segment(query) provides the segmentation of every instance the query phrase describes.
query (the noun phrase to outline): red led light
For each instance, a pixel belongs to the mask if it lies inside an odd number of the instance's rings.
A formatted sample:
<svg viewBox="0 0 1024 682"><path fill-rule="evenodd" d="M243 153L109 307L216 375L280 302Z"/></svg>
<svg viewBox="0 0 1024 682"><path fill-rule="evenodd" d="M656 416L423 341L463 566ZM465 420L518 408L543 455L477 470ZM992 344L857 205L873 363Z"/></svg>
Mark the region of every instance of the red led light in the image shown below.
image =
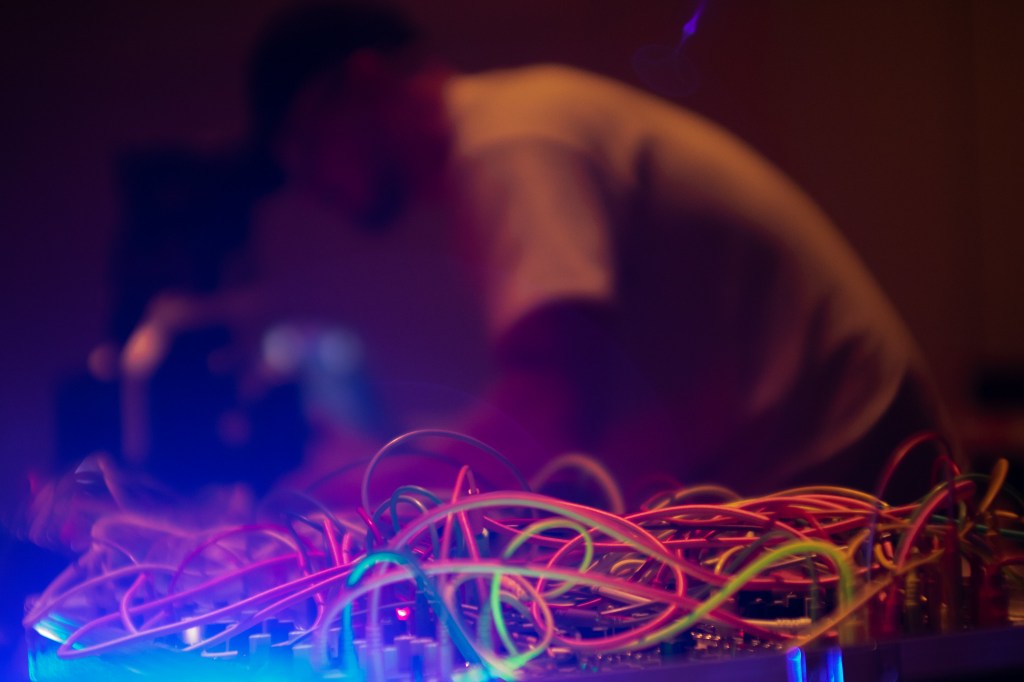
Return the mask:
<svg viewBox="0 0 1024 682"><path fill-rule="evenodd" d="M396 615L397 619L401 621L406 621L410 617L411 609L407 607L396 607Z"/></svg>

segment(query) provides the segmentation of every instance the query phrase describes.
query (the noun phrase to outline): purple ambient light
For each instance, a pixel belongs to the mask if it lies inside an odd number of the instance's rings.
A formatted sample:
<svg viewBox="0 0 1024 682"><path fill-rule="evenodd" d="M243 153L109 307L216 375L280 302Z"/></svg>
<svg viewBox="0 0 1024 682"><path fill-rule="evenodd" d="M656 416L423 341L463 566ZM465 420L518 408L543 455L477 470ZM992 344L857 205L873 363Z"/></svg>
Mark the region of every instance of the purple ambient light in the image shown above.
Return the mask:
<svg viewBox="0 0 1024 682"><path fill-rule="evenodd" d="M657 45L646 45L641 47L634 53L632 61L634 69L641 81L650 89L666 97L677 98L692 94L697 88L699 78L696 70L690 62L683 54L682 48L686 41L696 34L700 19L707 5L707 0L700 0L692 14L682 28L679 42L675 46Z"/></svg>
<svg viewBox="0 0 1024 682"><path fill-rule="evenodd" d="M687 39L695 34L698 26L699 20L707 4L707 0L701 0L690 19L684 24L679 45L681 46Z"/></svg>

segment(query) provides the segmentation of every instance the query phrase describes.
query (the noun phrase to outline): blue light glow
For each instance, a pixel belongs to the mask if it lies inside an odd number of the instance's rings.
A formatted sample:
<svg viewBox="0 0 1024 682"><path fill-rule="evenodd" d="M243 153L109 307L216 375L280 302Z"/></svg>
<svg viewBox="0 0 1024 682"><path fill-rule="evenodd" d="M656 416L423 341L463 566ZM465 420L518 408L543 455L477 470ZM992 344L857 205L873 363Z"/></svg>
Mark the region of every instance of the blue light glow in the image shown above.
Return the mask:
<svg viewBox="0 0 1024 682"><path fill-rule="evenodd" d="M828 682L844 682L844 675L842 653L841 649L837 648L828 649L826 656L827 676Z"/></svg>
<svg viewBox="0 0 1024 682"><path fill-rule="evenodd" d="M64 642L80 625L64 618L58 614L52 613L45 618L36 623L33 628L38 634L47 639L59 644Z"/></svg>
<svg viewBox="0 0 1024 682"><path fill-rule="evenodd" d="M805 655L801 648L795 648L787 653L787 672L788 682L806 682L807 676Z"/></svg>
<svg viewBox="0 0 1024 682"><path fill-rule="evenodd" d="M230 658L212 658L201 656L183 656L178 653L156 649L143 653L93 656L75 660L60 659L54 651L30 655L30 677L33 682L288 682L319 682L329 679L338 679L329 672L320 674L308 669L302 670L291 662L269 663L262 666L252 666L241 660Z"/></svg>

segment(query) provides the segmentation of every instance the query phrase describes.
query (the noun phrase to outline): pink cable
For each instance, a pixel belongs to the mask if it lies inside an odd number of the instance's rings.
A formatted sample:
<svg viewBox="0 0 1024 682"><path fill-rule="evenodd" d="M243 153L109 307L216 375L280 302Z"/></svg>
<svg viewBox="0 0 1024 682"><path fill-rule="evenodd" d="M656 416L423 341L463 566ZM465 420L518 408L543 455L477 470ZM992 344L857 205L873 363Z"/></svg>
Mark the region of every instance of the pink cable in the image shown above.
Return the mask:
<svg viewBox="0 0 1024 682"><path fill-rule="evenodd" d="M193 549L180 563L178 570L172 578L167 593L173 593L177 582L185 567L208 548L219 544L221 540L234 535L267 531L276 531L287 537L289 531L285 528L271 524L251 524L230 528L212 536ZM236 561L236 566L240 568L244 566L244 562L236 555L225 548L221 548ZM298 547L286 542L286 546L298 552ZM276 539L280 542L281 538L271 535Z"/></svg>

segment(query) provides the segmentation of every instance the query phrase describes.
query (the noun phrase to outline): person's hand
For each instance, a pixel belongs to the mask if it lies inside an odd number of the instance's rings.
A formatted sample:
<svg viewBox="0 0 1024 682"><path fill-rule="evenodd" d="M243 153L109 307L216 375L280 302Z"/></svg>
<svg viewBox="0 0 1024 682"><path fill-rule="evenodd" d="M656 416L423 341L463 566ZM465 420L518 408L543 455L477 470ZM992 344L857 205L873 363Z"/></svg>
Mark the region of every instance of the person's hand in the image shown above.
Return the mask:
<svg viewBox="0 0 1024 682"><path fill-rule="evenodd" d="M126 342L121 356L121 370L125 376L145 378L149 378L164 361L174 339L182 331L193 328L203 322L203 305L198 297L174 292L167 292L156 295L148 306L142 322L135 328Z"/></svg>
<svg viewBox="0 0 1024 682"><path fill-rule="evenodd" d="M118 511L120 505L106 480L114 474L115 467L107 454L96 454L86 458L73 470L57 478L42 482L32 494L24 513L19 534L32 543L62 553L79 553L88 547L91 527L99 517Z"/></svg>
<svg viewBox="0 0 1024 682"><path fill-rule="evenodd" d="M251 493L227 485L219 495L211 495L210 503L202 505L183 504L176 494L144 475L123 471L107 453L97 453L87 457L72 470L56 478L43 481L36 485L14 531L16 535L42 547L65 554L79 554L88 549L92 541L93 526L102 518L124 513L146 516L169 512L184 515L195 514L200 507L209 516L215 507L220 514L230 517L244 516L251 507Z"/></svg>

